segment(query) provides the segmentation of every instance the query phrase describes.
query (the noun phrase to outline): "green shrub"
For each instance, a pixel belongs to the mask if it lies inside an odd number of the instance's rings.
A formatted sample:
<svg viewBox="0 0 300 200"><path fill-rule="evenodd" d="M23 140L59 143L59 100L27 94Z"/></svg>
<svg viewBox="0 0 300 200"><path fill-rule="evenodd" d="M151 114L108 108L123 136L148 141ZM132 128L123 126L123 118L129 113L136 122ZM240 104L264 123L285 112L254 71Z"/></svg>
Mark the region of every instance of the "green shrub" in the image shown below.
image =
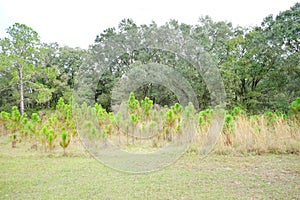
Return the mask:
<svg viewBox="0 0 300 200"><path fill-rule="evenodd" d="M233 132L234 122L234 117L230 114L226 114L225 119L224 128L230 131L231 132Z"/></svg>
<svg viewBox="0 0 300 200"><path fill-rule="evenodd" d="M297 97L296 100L293 101L289 107L289 108L291 115L295 116L299 121L300 119L300 97Z"/></svg>
<svg viewBox="0 0 300 200"><path fill-rule="evenodd" d="M201 129L204 124L209 124L211 122L212 116L212 112L214 112L210 109L205 109L207 110L200 111L198 117L198 122Z"/></svg>
<svg viewBox="0 0 300 200"><path fill-rule="evenodd" d="M234 118L235 120L238 116L242 115L245 115L246 113L242 108L238 107L234 107L234 108L231 112L231 114Z"/></svg>

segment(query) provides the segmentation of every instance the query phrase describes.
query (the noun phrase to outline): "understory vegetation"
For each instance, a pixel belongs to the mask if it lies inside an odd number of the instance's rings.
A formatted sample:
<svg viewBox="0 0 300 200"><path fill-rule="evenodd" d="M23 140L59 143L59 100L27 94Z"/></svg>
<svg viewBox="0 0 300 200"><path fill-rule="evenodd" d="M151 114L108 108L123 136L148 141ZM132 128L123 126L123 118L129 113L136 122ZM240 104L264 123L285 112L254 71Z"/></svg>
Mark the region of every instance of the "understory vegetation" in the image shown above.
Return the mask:
<svg viewBox="0 0 300 200"><path fill-rule="evenodd" d="M17 107L13 107L11 112L1 112L0 119L0 127L2 135L10 138L12 148L25 144L30 144L31 148L36 150L50 153L55 149L61 148L65 154L62 155L67 155L67 148L72 140L78 140L82 131L94 140L105 140L125 149L143 148L155 150L164 147L167 143L175 141L179 142L186 141L182 138L189 131L195 131L195 135L191 140L190 152L200 153L203 142L211 125L214 112L211 108L197 112L191 103L184 108L178 102L170 107L166 106L157 108L153 108L153 101L147 97L141 102L135 99L134 93L131 93L128 101L124 103L124 107L115 112L108 112L97 103L92 107L85 104L80 105L72 104L73 100L69 100L70 104L66 104L62 98L60 98L55 111L41 111L30 116L21 115ZM271 111L258 115L248 115L241 108L236 107L231 111L226 111L225 121L221 135L215 146L215 153L221 154L236 153L294 153L298 154L300 151L300 98L297 98L290 106L290 112L287 114L283 114L278 111ZM195 130L191 128L195 125Z"/></svg>

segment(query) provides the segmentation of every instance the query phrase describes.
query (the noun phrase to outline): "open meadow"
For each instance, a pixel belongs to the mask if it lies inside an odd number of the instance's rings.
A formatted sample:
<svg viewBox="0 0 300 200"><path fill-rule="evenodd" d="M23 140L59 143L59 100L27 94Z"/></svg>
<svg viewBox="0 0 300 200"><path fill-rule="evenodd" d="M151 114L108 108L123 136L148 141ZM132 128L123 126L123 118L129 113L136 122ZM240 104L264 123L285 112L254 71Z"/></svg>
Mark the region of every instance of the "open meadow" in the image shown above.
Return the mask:
<svg viewBox="0 0 300 200"><path fill-rule="evenodd" d="M277 154L249 155L223 155L211 154L201 160L195 153L187 153L171 166L154 173L135 175L118 172L103 165L90 156L82 147L79 142L70 146L68 157L63 155L62 149L48 153L32 150L29 145L20 145L12 150L9 140L4 136L1 140L0 149L0 199L300 199L300 156L293 154Z"/></svg>

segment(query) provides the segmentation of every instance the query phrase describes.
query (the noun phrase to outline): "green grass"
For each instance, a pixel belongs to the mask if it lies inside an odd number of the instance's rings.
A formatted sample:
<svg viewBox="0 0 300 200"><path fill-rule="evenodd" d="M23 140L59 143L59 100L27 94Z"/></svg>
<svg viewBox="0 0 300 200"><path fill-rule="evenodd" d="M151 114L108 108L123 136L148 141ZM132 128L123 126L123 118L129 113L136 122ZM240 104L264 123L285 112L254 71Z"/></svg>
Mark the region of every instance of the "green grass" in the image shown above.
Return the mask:
<svg viewBox="0 0 300 200"><path fill-rule="evenodd" d="M1 140L0 145L0 199L300 199L300 155L280 155L268 154L257 156L210 155L203 159L194 154L188 154L169 167L154 173L134 175L118 172L104 166L92 158L79 147L75 150L69 148L69 157L62 157L63 151L58 146L53 153L38 152L23 144L18 144L17 149L12 149L6 140Z"/></svg>

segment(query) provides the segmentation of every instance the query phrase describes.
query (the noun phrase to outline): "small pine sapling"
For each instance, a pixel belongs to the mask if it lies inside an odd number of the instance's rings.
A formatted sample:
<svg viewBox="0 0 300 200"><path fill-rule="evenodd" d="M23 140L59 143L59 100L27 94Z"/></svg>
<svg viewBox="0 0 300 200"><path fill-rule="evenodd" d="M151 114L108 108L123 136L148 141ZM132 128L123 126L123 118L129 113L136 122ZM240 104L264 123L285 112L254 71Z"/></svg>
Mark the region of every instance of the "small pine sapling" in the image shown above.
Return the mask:
<svg viewBox="0 0 300 200"><path fill-rule="evenodd" d="M176 122L176 118L172 109L171 109L167 111L166 115L166 119L164 127L166 131L165 132L165 136L167 136L169 141L172 141L173 137L173 133L172 129L174 128Z"/></svg>
<svg viewBox="0 0 300 200"><path fill-rule="evenodd" d="M149 119L152 107L153 107L153 101L147 97L145 97L145 99L141 101L141 105L143 114L143 117L147 120Z"/></svg>
<svg viewBox="0 0 300 200"><path fill-rule="evenodd" d="M95 108L96 116L98 120L100 125L104 125L108 117L108 113L107 112L100 104L96 103L95 106Z"/></svg>
<svg viewBox="0 0 300 200"><path fill-rule="evenodd" d="M118 114L113 115L113 119L110 120L114 123L113 124L117 131L118 137L118 144L121 145L121 129L120 131L121 127L122 117L122 113L120 112L116 113Z"/></svg>
<svg viewBox="0 0 300 200"><path fill-rule="evenodd" d="M129 112L129 114L135 114L133 113L137 114L139 110L139 101L135 99L134 93L132 92L131 91L130 96L127 102L127 108Z"/></svg>
<svg viewBox="0 0 300 200"><path fill-rule="evenodd" d="M183 110L182 106L178 103L174 103L176 104L170 108L172 109L176 119L177 119L178 122L180 122L181 118L182 117L180 117L183 111Z"/></svg>
<svg viewBox="0 0 300 200"><path fill-rule="evenodd" d="M26 144L26 142L27 138L30 132L31 131L27 129L28 120L27 115L25 112L22 117L21 115L21 119L20 124L21 126L20 131L22 135L22 140L23 138Z"/></svg>
<svg viewBox="0 0 300 200"><path fill-rule="evenodd" d="M232 115L228 114L226 114L225 119L224 127L223 132L225 136L226 142L225 140L226 145L232 145L231 136L230 138L230 133L234 132L234 117Z"/></svg>
<svg viewBox="0 0 300 200"><path fill-rule="evenodd" d="M198 125L200 129L200 131L204 131L211 122L213 111L211 109L207 109L199 112L198 121Z"/></svg>
<svg viewBox="0 0 300 200"><path fill-rule="evenodd" d="M7 126L9 122L10 118L10 113L8 113L4 111L2 111L0 115L0 123L2 130L3 131L1 131L3 135L6 135L7 131Z"/></svg>
<svg viewBox="0 0 300 200"><path fill-rule="evenodd" d="M17 141L20 141L17 138L17 131L20 130L21 123L22 119L21 115L17 107L15 106L13 106L12 109L12 111L9 119L8 128L11 132L12 135L11 136L12 147L15 148L16 146Z"/></svg>
<svg viewBox="0 0 300 200"><path fill-rule="evenodd" d="M31 118L31 122L28 126L29 129L33 132L35 139L36 144L35 145L37 150L38 141L38 137L40 132L40 129L39 131L41 120L38 114L36 113L32 113Z"/></svg>
<svg viewBox="0 0 300 200"><path fill-rule="evenodd" d="M21 142L21 139L18 139L17 135L16 134L12 134L14 135L11 135L10 139L11 137L11 140L12 148L16 148L16 146L17 142Z"/></svg>
<svg viewBox="0 0 300 200"><path fill-rule="evenodd" d="M136 128L136 126L138 123L138 115L136 114L131 114L130 117L130 123L132 126L132 132L133 130L132 135L132 144L134 144L134 140Z"/></svg>
<svg viewBox="0 0 300 200"><path fill-rule="evenodd" d="M54 149L55 145L54 146L54 141L56 137L56 135L55 135L53 130L49 130L48 138L47 142L48 142L49 149L50 151Z"/></svg>
<svg viewBox="0 0 300 200"><path fill-rule="evenodd" d="M9 121L9 126L8 126L12 134L16 134L14 133L18 130L21 118L20 112L19 111L15 105L12 109L12 110Z"/></svg>
<svg viewBox="0 0 300 200"><path fill-rule="evenodd" d="M184 137L185 142L191 142L192 137L191 133L196 132L197 127L196 118L196 111L193 104L190 101L188 105L189 106L186 106L182 112L182 119L179 123L178 121L177 130L177 134L178 132L180 137L183 131L185 132Z"/></svg>
<svg viewBox="0 0 300 200"><path fill-rule="evenodd" d="M47 151L47 145L46 145L48 141L49 131L48 127L45 125L43 126L42 127L40 136L42 137L40 138L45 152Z"/></svg>
<svg viewBox="0 0 300 200"><path fill-rule="evenodd" d="M70 142L70 138L67 132L65 131L62 132L62 137L60 143L59 143L62 148L63 148L64 152L64 154L62 155L66 156L66 149L68 146Z"/></svg>

